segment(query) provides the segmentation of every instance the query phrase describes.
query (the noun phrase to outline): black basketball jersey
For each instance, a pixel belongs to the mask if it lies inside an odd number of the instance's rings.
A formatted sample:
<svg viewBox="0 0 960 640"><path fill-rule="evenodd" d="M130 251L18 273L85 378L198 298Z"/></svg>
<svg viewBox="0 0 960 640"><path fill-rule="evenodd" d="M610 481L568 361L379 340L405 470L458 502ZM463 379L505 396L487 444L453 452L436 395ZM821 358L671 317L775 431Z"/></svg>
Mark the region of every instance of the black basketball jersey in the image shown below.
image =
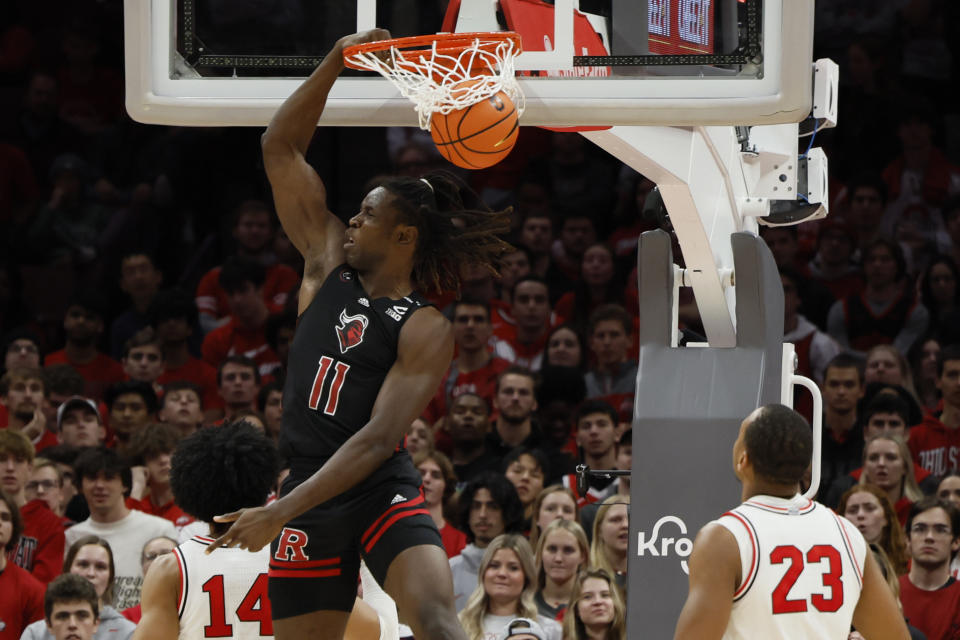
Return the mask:
<svg viewBox="0 0 960 640"><path fill-rule="evenodd" d="M283 395L283 411L280 450L296 466L302 468L307 461L315 462L316 469L369 421L374 403L385 378L396 359L400 331L406 321L420 308L431 304L416 292L401 299L380 298L372 299L364 291L354 270L344 264L333 270L300 318L289 353L287 377Z"/></svg>

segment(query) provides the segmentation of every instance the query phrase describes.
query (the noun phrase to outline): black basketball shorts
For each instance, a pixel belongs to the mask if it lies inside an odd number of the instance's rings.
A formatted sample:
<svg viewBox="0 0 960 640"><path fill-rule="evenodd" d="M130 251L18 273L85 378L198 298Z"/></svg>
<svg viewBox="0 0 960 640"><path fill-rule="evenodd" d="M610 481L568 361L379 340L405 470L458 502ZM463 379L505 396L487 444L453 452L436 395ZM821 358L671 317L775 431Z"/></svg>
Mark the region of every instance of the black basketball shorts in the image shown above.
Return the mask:
<svg viewBox="0 0 960 640"><path fill-rule="evenodd" d="M279 536L272 542L269 570L269 594L274 620L322 610L352 611L356 597L361 556L375 578L383 585L390 565L398 554L411 547L428 544L442 547L441 537L426 507L421 486L407 481L386 481L355 495L339 496L308 511L287 523ZM310 476L306 474L291 474L284 482L281 492L284 496Z"/></svg>

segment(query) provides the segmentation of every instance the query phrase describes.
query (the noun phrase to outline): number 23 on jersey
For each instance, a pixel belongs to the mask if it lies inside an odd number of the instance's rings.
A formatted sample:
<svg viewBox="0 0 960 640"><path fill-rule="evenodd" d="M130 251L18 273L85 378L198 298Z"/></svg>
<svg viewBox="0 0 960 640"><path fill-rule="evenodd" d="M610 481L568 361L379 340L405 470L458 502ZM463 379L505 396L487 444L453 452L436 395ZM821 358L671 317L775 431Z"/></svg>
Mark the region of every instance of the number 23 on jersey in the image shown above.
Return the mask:
<svg viewBox="0 0 960 640"><path fill-rule="evenodd" d="M808 610L807 598L790 598L790 592L804 573L821 570L822 586L828 591L828 595L813 592L809 596L809 602L816 610L826 613L836 612L843 606L844 598L842 576L843 566L839 551L833 545L813 545L805 555L798 547L791 545L782 545L774 548L770 555L771 564L786 564L788 569L772 593L772 610L774 614L802 613Z"/></svg>

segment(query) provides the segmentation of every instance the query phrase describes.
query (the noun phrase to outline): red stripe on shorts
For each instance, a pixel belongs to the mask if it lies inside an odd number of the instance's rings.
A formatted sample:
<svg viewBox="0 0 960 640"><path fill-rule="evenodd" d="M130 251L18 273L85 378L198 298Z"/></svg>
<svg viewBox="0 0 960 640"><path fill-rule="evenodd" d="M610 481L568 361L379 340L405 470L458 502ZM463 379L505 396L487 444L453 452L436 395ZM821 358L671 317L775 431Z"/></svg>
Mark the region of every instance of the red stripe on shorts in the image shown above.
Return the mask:
<svg viewBox="0 0 960 640"><path fill-rule="evenodd" d="M391 513L404 508L411 507L424 503L424 497L421 491L420 495L413 499L398 503L389 508L365 531L361 537L362 544L367 538L373 534L375 530L379 527L381 522Z"/></svg>
<svg viewBox="0 0 960 640"><path fill-rule="evenodd" d="M421 514L429 515L429 511L426 509L417 509L401 512L396 514L386 521L381 529L366 543L364 548L367 553L369 553L373 547L384 533L398 520L411 516Z"/></svg>

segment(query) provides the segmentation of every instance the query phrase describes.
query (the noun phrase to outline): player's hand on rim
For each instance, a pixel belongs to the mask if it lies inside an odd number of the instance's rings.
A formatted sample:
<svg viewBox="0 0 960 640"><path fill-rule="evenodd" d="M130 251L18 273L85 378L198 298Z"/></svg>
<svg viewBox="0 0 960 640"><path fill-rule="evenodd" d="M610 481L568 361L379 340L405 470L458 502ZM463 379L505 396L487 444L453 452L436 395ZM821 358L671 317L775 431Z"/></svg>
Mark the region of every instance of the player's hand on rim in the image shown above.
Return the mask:
<svg viewBox="0 0 960 640"><path fill-rule="evenodd" d="M220 523L233 522L229 529L207 547L206 554L210 553L219 547L236 547L248 550L252 552L257 552L270 543L279 534L283 527L283 522L275 518L267 506L242 509L231 513L215 516L214 521Z"/></svg>
<svg viewBox="0 0 960 640"><path fill-rule="evenodd" d="M372 29L345 36L338 41L341 53L348 47L372 42L391 39L393 37L388 30L379 28ZM389 56L389 50L382 51L374 53L381 60L386 61Z"/></svg>

